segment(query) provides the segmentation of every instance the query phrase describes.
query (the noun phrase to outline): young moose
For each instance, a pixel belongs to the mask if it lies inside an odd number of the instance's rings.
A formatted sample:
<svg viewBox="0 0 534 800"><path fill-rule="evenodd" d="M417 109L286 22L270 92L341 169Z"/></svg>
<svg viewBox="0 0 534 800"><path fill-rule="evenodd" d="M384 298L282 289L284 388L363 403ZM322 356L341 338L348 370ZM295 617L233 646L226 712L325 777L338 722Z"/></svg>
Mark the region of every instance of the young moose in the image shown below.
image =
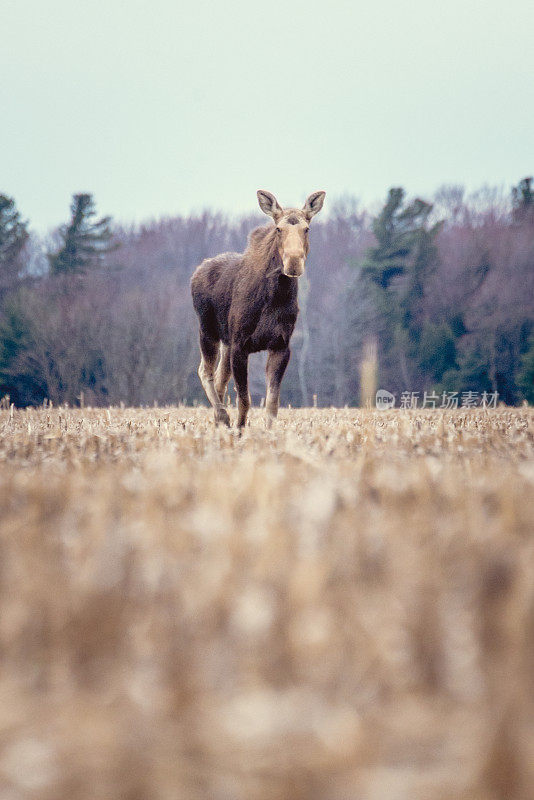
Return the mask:
<svg viewBox="0 0 534 800"><path fill-rule="evenodd" d="M245 253L226 253L205 260L196 269L191 280L193 303L199 319L201 359L198 373L209 401L213 407L216 421L231 424L223 400L229 379L233 375L238 398L238 428L244 427L251 401L248 389L248 357L252 353L268 349L266 406L268 425L277 416L281 381L290 357L289 343L298 315L298 278L303 275L309 244L308 237L310 220L323 206L325 192L319 191L310 195L302 209L283 209L271 193L259 190L257 194L260 208L273 218L275 224L253 230Z"/></svg>

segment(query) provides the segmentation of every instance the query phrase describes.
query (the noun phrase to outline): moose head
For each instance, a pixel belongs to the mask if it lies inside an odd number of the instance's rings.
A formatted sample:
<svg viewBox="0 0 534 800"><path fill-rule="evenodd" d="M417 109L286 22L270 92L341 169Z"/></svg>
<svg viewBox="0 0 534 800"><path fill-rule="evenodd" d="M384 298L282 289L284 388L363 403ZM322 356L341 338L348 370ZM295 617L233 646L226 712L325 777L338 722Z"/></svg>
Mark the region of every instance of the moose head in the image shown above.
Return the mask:
<svg viewBox="0 0 534 800"><path fill-rule="evenodd" d="M309 249L309 227L312 217L321 210L325 196L325 191L318 191L311 194L302 209L290 208L283 209L278 202L274 195L267 191L258 190L257 195L260 207L264 212L272 217L276 226L277 247L282 264L282 273L289 277L300 277L304 273L306 257Z"/></svg>

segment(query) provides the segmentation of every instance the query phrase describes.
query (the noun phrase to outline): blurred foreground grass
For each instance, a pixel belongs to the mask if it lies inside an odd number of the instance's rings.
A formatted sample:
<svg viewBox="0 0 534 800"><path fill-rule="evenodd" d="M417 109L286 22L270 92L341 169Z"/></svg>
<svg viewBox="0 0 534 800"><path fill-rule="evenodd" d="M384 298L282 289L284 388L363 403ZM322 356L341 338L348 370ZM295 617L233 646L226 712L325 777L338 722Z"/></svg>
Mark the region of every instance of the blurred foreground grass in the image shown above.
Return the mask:
<svg viewBox="0 0 534 800"><path fill-rule="evenodd" d="M534 410L525 409L389 412L327 409L283 410L273 431L266 431L258 409L242 436L215 426L206 408L0 411L0 795L3 800L325 800L532 800L534 789Z"/></svg>

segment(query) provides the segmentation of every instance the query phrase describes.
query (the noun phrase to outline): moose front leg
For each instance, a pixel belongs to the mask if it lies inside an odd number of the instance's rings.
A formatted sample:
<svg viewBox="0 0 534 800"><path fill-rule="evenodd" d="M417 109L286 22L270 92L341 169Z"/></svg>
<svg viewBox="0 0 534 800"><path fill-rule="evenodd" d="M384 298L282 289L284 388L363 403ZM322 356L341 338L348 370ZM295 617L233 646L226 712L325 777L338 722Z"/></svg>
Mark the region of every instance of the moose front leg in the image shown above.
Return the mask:
<svg viewBox="0 0 534 800"><path fill-rule="evenodd" d="M248 354L242 350L234 347L231 354L231 367L238 397L238 419L237 424L238 428L242 428L246 423L247 414L251 404L251 401L248 389Z"/></svg>
<svg viewBox="0 0 534 800"><path fill-rule="evenodd" d="M273 421L277 416L279 404L280 387L283 376L290 358L290 348L282 350L270 350L269 353L266 366L267 388L266 400L267 422L268 427L271 427Z"/></svg>
<svg viewBox="0 0 534 800"><path fill-rule="evenodd" d="M230 351L229 346L221 342L220 347L220 353L219 360L215 375L215 389L221 402L224 403L227 386L231 374Z"/></svg>
<svg viewBox="0 0 534 800"><path fill-rule="evenodd" d="M214 381L214 371L219 347L218 343L212 340L201 331L200 336L200 347L202 356L198 372L199 376L207 397L214 410L215 423L221 422L229 426L230 420L227 412L215 388Z"/></svg>

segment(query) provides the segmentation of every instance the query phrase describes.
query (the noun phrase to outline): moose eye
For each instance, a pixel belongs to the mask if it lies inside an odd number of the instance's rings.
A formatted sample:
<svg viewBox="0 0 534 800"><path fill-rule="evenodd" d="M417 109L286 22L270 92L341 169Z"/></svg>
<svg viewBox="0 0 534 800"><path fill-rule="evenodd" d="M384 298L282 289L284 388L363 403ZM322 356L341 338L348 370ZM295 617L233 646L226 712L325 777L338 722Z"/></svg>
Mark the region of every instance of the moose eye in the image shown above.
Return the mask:
<svg viewBox="0 0 534 800"><path fill-rule="evenodd" d="M276 229L277 232L280 233L282 229L281 228L277 226Z"/></svg>
<svg viewBox="0 0 534 800"><path fill-rule="evenodd" d="M304 230L304 231L306 234L309 233L309 229L310 231L309 227L306 227Z"/></svg>

